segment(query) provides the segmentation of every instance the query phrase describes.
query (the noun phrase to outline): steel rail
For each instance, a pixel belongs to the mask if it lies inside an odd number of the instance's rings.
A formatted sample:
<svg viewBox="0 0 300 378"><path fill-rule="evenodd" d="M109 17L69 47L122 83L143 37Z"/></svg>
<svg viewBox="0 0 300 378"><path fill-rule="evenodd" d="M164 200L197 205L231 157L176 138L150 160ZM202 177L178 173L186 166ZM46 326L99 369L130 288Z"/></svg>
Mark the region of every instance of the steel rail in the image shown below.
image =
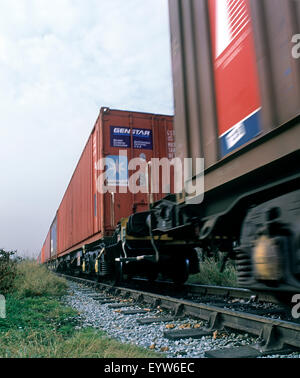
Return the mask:
<svg viewBox="0 0 300 378"><path fill-rule="evenodd" d="M257 302L266 302L276 304L282 303L271 293L261 292L252 291L248 289L235 287L229 287L213 285L189 284L185 284L181 290L189 294L202 295L204 296L209 295L213 295L225 297L237 298L249 300L251 299ZM171 281L164 281L158 280L151 284L153 288L153 285L161 288L167 290L175 286ZM147 279L139 278L133 278L132 280L139 283L147 285L148 282Z"/></svg>
<svg viewBox="0 0 300 378"><path fill-rule="evenodd" d="M85 279L72 276L60 275L75 282L94 287L113 295L125 298L131 298L135 300L137 304L145 304L154 307L161 306L159 307L173 312L175 316L189 316L200 319L207 322L207 326L203 329L193 331L200 336L210 335L217 330L223 330L230 329L251 334L255 336L259 337L260 342L250 347L240 348L236 348L232 355L229 348L225 351L231 357L238 357L241 353L244 358L245 348L250 357L278 353L287 353L300 348L300 324L265 317L257 315L227 309L210 305L172 297L119 286L114 286L104 283L100 283ZM171 331L165 332L166 336L170 338L179 331ZM181 330L184 338L184 332L188 332L189 337L193 337L192 332ZM217 355L206 353L210 356L216 357Z"/></svg>

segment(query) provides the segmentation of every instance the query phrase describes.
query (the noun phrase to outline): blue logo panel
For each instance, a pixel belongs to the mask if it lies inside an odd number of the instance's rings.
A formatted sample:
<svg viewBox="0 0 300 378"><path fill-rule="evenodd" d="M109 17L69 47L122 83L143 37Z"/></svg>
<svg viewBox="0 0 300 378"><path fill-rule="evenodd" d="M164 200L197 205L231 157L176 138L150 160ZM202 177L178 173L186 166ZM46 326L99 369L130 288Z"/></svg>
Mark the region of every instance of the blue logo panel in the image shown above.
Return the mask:
<svg viewBox="0 0 300 378"><path fill-rule="evenodd" d="M131 129L127 127L120 127L110 126L110 143L111 147L120 148L131 148ZM153 150L153 143L152 130L135 128L133 130L132 128L133 149L140 149Z"/></svg>
<svg viewBox="0 0 300 378"><path fill-rule="evenodd" d="M107 185L110 186L128 186L128 160L126 156L117 156L111 155L106 157L106 173Z"/></svg>
<svg viewBox="0 0 300 378"><path fill-rule="evenodd" d="M261 111L257 111L257 112L239 124L235 126L222 136L220 137L221 149L221 153L222 157L223 157L237 149L256 137L261 133L260 119L260 115Z"/></svg>

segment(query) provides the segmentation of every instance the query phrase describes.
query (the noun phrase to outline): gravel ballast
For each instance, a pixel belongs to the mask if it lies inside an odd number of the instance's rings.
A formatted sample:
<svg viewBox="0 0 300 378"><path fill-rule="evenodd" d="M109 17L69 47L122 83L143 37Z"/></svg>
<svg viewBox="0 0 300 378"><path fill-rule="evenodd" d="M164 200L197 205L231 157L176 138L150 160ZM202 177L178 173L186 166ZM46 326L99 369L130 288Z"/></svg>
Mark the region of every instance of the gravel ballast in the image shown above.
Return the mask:
<svg viewBox="0 0 300 378"><path fill-rule="evenodd" d="M69 294L63 297L63 303L77 310L79 314L79 324L78 329L90 327L102 330L109 336L123 343L131 344L162 353L164 357L173 358L203 358L206 351L230 347L254 344L257 339L246 334L243 335L235 333L226 334L222 333L215 333L214 337L210 336L206 336L199 339L183 339L175 341L171 341L163 336L164 331L171 329L179 329L184 327L197 328L206 324L196 319L186 318L167 323L156 323L145 325L141 325L137 323L138 319L150 317L159 317L170 314L158 308L154 310L147 309L147 313L142 315L123 315L120 311L139 309L142 307L136 306L130 306L117 310L109 308L110 304L101 304L95 299L93 299L93 294L97 295L99 292L92 288L87 288L80 284L69 282ZM288 357L300 358L300 354L294 353ZM271 357L286 357L288 356L268 356ZM115 303L121 302L117 298Z"/></svg>

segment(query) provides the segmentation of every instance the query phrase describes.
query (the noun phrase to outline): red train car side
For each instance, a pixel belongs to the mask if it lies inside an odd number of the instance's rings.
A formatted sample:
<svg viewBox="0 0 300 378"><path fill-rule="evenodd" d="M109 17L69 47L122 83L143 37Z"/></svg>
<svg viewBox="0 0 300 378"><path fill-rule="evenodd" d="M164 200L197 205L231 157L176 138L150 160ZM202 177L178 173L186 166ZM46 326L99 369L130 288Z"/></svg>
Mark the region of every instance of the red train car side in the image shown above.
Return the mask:
<svg viewBox="0 0 300 378"><path fill-rule="evenodd" d="M159 193L151 196L147 193L131 193L128 189L129 169L128 165L131 159L138 158L148 162L153 158L175 158L175 144L173 128L173 116L159 115L149 113L114 110L106 107L102 107L98 118L92 131L57 212L56 217L51 227L45 243L46 257L43 261L54 260L59 257L66 256L82 247L113 235L118 222L133 213L149 210L149 201L156 201L164 197L167 193ZM111 186L115 186L116 191L103 193L99 191L100 162L105 160L115 161L119 169L113 178L107 174L106 183ZM146 177L140 177L141 182L149 179ZM120 151L124 152L120 158Z"/></svg>

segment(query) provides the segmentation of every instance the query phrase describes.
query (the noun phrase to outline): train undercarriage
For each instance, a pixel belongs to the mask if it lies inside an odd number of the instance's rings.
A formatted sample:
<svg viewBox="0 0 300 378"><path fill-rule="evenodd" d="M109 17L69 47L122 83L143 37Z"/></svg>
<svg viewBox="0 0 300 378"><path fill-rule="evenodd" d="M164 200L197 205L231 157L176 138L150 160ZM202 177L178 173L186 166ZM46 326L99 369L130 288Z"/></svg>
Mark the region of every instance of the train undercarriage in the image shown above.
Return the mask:
<svg viewBox="0 0 300 378"><path fill-rule="evenodd" d="M255 290L282 292L299 292L300 288L300 176L294 163L299 161L299 155L291 157L290 164L276 165L278 179L274 180L274 167L264 167L264 172L257 172L243 181L231 182L226 186L206 194L203 203L196 204L185 202L179 204L175 195L170 195L154 204L148 212L133 214L119 223L113 235L66 255L51 263L52 269L75 275L89 275L98 280L108 279L117 282L136 275L147 277L152 282L161 274L177 283L184 283L191 274L199 273L199 250L203 256L213 256L221 253L223 257L221 272L229 258L235 261L239 286ZM265 183L259 186L260 181Z"/></svg>
<svg viewBox="0 0 300 378"><path fill-rule="evenodd" d="M185 202L179 205L169 200L161 200L153 209L153 235L167 233L170 237L183 239L185 234L190 242L192 239L205 254L223 253L223 268L227 259L235 260L239 286L255 290L286 292L299 292L300 288L300 178L298 166L299 158L299 151L287 160L274 163L268 167L264 167L261 171L254 172L250 175L206 194L203 203L195 204Z"/></svg>
<svg viewBox="0 0 300 378"><path fill-rule="evenodd" d="M191 244L184 241L173 241L173 239L166 236L151 236L147 225L143 229L139 228L130 229L129 223L138 221L141 225L141 219L145 220L151 216L149 212L135 214L127 219L123 219L117 228L113 237L105 239L91 245L86 245L80 250L62 257L50 264L50 268L57 271L79 276L89 276L99 281L108 280L112 280L116 283L138 275L145 277L150 281L155 281L160 273L177 284L183 284L188 278L190 274L195 274L199 272L199 263L197 250Z"/></svg>

